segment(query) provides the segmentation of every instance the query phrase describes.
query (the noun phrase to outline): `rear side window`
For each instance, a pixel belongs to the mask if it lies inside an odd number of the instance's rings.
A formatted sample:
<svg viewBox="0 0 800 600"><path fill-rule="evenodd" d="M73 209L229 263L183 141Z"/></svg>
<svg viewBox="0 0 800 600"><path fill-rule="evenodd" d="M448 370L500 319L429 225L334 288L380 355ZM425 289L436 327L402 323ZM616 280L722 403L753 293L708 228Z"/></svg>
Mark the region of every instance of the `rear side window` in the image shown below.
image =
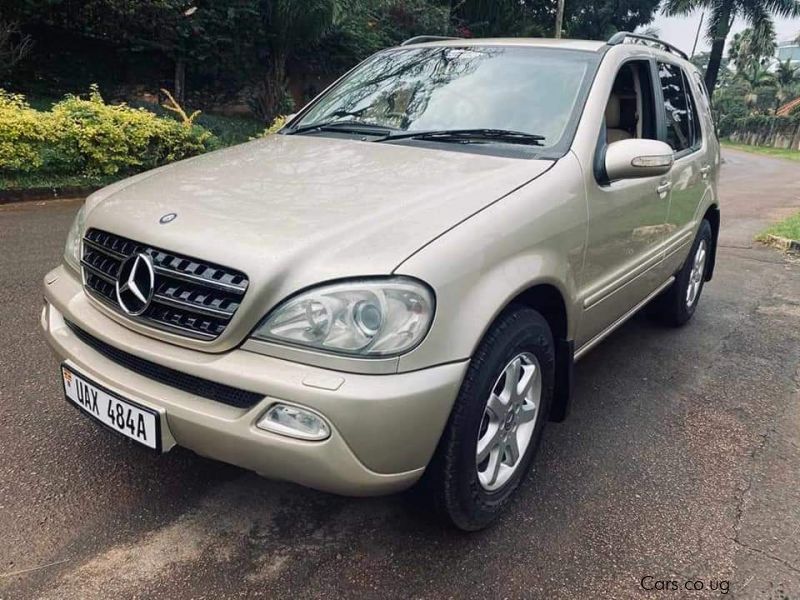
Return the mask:
<svg viewBox="0 0 800 600"><path fill-rule="evenodd" d="M660 83L662 88L667 130L667 141L676 153L679 153L698 146L701 140L701 133L696 108L690 93L688 85L680 67L665 63L659 63L658 68Z"/></svg>

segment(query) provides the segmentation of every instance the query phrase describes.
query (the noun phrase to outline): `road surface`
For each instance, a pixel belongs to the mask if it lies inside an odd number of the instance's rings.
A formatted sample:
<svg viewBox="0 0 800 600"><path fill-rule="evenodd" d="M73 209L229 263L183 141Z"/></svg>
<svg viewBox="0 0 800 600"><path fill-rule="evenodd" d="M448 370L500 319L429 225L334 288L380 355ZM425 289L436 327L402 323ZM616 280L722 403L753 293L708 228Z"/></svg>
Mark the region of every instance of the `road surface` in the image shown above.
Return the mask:
<svg viewBox="0 0 800 600"><path fill-rule="evenodd" d="M693 598L718 596L725 589L736 598L798 598L800 586L800 266L773 250L754 246L750 239L764 224L800 208L800 168L797 163L727 151L722 183L723 229L715 279L706 287L693 323L680 331L663 328L640 316L633 319L577 365L574 410L568 422L549 425L533 472L505 517L489 531L466 536L441 528L404 496L364 500L340 498L269 480L179 449L159 458L88 422L63 400L56 363L38 331L42 275L58 261L77 201L0 207L0 598L193 598L284 597L671 598L686 597L687 581ZM681 591L642 591L671 585L674 580Z"/></svg>

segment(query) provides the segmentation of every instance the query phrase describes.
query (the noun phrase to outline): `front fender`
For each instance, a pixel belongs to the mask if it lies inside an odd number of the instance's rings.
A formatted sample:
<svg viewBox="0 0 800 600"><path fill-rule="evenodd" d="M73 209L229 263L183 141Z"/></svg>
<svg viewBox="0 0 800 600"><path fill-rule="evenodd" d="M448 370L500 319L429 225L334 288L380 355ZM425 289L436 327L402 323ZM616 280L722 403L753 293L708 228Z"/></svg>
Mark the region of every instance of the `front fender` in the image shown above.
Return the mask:
<svg viewBox="0 0 800 600"><path fill-rule="evenodd" d="M418 277L432 286L436 294L437 310L431 330L423 343L410 353L400 358L399 371L407 371L470 357L496 316L517 296L534 285L547 284L556 288L563 298L567 313L567 338L571 340L581 314L574 300L584 259L588 213L580 168L574 155L568 153L546 173L468 219L427 245L400 265L394 273Z"/></svg>

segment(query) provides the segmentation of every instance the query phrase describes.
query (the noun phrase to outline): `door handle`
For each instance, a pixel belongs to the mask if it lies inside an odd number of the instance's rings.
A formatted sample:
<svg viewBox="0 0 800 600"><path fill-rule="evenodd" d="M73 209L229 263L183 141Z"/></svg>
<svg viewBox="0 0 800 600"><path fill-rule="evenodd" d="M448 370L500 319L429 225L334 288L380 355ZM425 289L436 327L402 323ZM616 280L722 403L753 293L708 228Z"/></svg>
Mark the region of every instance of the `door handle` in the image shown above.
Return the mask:
<svg viewBox="0 0 800 600"><path fill-rule="evenodd" d="M670 190L672 186L672 182L668 181L663 181L656 189L657 193L661 196L665 194Z"/></svg>
<svg viewBox="0 0 800 600"><path fill-rule="evenodd" d="M707 178L708 175L711 169L711 165L706 165L700 169L700 173L704 179Z"/></svg>

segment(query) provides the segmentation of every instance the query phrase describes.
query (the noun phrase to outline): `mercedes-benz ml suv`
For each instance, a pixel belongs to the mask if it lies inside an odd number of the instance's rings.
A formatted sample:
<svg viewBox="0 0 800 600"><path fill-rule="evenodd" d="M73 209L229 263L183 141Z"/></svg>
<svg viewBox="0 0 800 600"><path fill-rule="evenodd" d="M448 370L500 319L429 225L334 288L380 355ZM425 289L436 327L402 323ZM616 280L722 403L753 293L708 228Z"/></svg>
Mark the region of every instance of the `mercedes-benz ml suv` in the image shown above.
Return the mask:
<svg viewBox="0 0 800 600"><path fill-rule="evenodd" d="M340 494L369 495L395 492L416 484L453 525L470 531L490 524L527 474L545 423L566 418L574 362L646 303L657 316L677 326L689 321L713 269L719 219L716 183L720 156L707 94L698 71L671 45L620 33L609 41L420 39L375 54L346 74L298 113L278 134L151 171L112 185L90 196L74 219L61 265L45 276L42 328L59 358L66 397L90 417L158 453L176 445L277 478Z"/></svg>

